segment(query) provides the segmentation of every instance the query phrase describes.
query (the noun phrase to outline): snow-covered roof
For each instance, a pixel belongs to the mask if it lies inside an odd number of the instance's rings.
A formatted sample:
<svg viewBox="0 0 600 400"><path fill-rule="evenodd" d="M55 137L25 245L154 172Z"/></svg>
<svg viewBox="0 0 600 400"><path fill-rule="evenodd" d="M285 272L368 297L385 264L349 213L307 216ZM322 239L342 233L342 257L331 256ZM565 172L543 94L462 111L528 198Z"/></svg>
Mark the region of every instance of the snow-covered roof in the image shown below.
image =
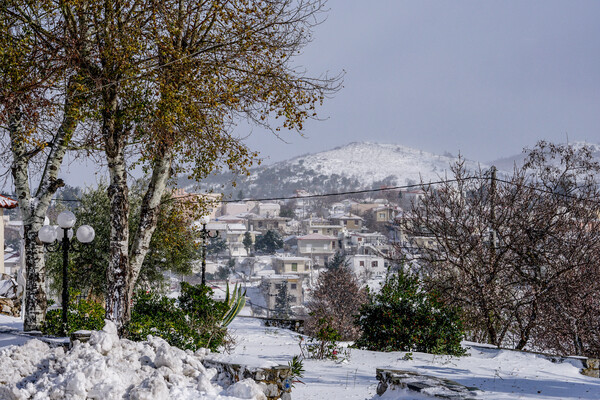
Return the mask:
<svg viewBox="0 0 600 400"><path fill-rule="evenodd" d="M286 256L279 256L274 258L277 260L286 261L310 261L310 258L304 257Z"/></svg>
<svg viewBox="0 0 600 400"><path fill-rule="evenodd" d="M269 275L264 275L261 277L265 280L270 280L275 281L286 280L290 279L291 280L295 280L300 279L300 275L290 274L271 274Z"/></svg>
<svg viewBox="0 0 600 400"><path fill-rule="evenodd" d="M337 240L337 238L336 237L324 235L316 233L312 233L314 234L310 234L302 236L297 237L298 240Z"/></svg>
<svg viewBox="0 0 600 400"><path fill-rule="evenodd" d="M216 220L220 222L237 221L243 221L244 219L244 218L238 215L223 215L216 218Z"/></svg>
<svg viewBox="0 0 600 400"><path fill-rule="evenodd" d="M342 214L334 214L330 216L330 219L350 220L363 220L363 218L353 214L348 215Z"/></svg>
<svg viewBox="0 0 600 400"><path fill-rule="evenodd" d="M11 209L15 208L19 205L17 201L5 196L1 195L0 196L0 208Z"/></svg>

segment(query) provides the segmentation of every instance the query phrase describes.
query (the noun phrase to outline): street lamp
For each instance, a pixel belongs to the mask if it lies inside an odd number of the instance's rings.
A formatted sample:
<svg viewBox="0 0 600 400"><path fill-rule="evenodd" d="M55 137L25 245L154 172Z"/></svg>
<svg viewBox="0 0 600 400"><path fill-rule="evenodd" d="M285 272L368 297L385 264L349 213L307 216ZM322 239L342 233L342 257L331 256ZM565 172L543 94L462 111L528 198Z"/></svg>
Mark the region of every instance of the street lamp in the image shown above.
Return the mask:
<svg viewBox="0 0 600 400"><path fill-rule="evenodd" d="M57 218L58 227L62 229L62 238L58 237L59 241L57 241L58 229L53 226L47 225L43 226L38 233L39 240L44 243L47 251L59 251L62 247L63 257L63 262L62 277L63 281L62 288L62 316L63 334L67 336L67 317L69 300L68 287L68 259L69 251L72 246L71 240L73 236L73 227L76 221L75 215L70 211L62 211ZM94 229L88 225L82 225L77 229L76 236L79 242L84 243L89 243L94 239L95 235Z"/></svg>
<svg viewBox="0 0 600 400"><path fill-rule="evenodd" d="M204 287L206 284L205 276L206 266L206 242L207 238L214 238L218 237L219 233L218 231L214 231L217 232L214 235L210 233L210 231L206 229L206 225L210 222L210 215L205 215L200 218L200 222L203 226L201 230L200 229L200 233L202 240L202 268L201 283Z"/></svg>

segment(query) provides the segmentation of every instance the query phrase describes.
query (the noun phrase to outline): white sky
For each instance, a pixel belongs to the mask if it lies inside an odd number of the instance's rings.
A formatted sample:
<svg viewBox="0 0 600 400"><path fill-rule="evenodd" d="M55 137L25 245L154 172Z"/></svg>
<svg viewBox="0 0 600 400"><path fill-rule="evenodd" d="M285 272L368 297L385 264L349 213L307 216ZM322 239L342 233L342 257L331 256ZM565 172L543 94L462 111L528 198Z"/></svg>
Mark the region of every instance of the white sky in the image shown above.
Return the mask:
<svg viewBox="0 0 600 400"><path fill-rule="evenodd" d="M313 40L297 63L317 75L329 71L332 75L345 70L344 88L318 111L323 121L311 121L305 125L304 138L293 132L284 133L285 143L267 132L240 125L235 133L246 138L251 148L259 151L267 163L291 158L298 155L326 150L355 141L368 141L399 144L440 154L446 151L483 162L520 153L523 147L532 146L541 138L557 142L576 141L600 142L600 10L599 1L526 1L330 0L327 20L315 29ZM70 185L95 184L94 164L70 166L63 175Z"/></svg>
<svg viewBox="0 0 600 400"><path fill-rule="evenodd" d="M329 18L314 31L314 40L303 55L302 64L315 73L346 71L344 88L319 111L328 120L306 124L305 139L291 133L285 136L291 144L286 144L255 128L248 142L272 162L306 153L324 150L354 141L369 141L400 144L436 153L447 151L484 162L520 153L524 146L533 146L540 138L561 142L580 140L600 143L600 23L600 1L519 1L329 0Z"/></svg>

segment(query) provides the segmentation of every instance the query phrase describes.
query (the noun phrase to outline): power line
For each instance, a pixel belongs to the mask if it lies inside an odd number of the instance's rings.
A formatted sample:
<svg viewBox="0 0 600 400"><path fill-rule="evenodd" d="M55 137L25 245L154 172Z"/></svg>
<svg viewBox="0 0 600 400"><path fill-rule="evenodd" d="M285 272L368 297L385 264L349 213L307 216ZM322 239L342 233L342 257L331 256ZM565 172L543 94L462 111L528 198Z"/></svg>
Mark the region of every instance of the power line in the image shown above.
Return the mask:
<svg viewBox="0 0 600 400"><path fill-rule="evenodd" d="M488 181L489 177L471 176L459 179L450 179L431 182L378 188L376 189L365 189L349 191L307 195L305 196L283 196L273 197L251 198L240 199L236 200L232 199L222 199L217 202L225 204L241 202L242 201L253 201L258 202L263 201L294 200L320 198L339 196L344 196L407 189L418 188L458 182L462 182L474 179ZM499 178L495 178L496 182L499 182L515 186L519 186L547 194L558 194L550 190L530 185L518 183ZM594 203L600 204L600 201L592 198L582 198L569 194L560 194L561 197L579 201L588 201ZM176 201L186 199L192 199L204 195L191 193L187 195L169 199L169 201ZM60 202L82 202L78 199L61 199L55 198L51 201Z"/></svg>
<svg viewBox="0 0 600 400"><path fill-rule="evenodd" d="M458 182L459 180L455 179L431 182L389 187L385 187L374 189L366 189L341 192L334 192L301 196L285 196L275 197L253 198L247 198L239 200L225 199L220 200L221 203L234 203L242 201L264 201L287 200L292 200L341 196L379 192L397 190L414 188L447 183ZM173 201L189 198L195 198L204 194L198 194L190 193L190 194L171 199ZM78 199L61 199L55 198L51 201L66 202L82 202ZM477 179L479 177L467 177L460 180L463 180Z"/></svg>

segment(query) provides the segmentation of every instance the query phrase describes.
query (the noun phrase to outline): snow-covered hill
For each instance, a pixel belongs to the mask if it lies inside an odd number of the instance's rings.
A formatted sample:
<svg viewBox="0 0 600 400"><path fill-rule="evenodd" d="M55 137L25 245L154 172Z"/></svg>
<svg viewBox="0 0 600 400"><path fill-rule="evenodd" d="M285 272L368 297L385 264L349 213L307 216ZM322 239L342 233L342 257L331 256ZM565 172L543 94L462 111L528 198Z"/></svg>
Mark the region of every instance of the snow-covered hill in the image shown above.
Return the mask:
<svg viewBox="0 0 600 400"><path fill-rule="evenodd" d="M230 173L222 173L205 179L199 187L196 183L180 179L178 187L186 187L188 191L211 189L236 198L240 195L254 198L292 195L296 190L303 189L313 193L331 193L355 190L379 188L383 186L399 186L436 181L452 175L448 172L451 166L458 158L450 154L438 155L396 144L383 144L368 142L354 142L328 151L300 156L293 159L259 167L252 170L251 176L247 178L236 178L237 184L235 188L230 185L235 177ZM481 169L486 170L493 164L501 171L512 171L514 164L521 165L525 157L521 154L486 163L467 160L466 167L471 170ZM594 156L600 161L600 145L581 142L572 143L576 148L586 145L592 148Z"/></svg>
<svg viewBox="0 0 600 400"><path fill-rule="evenodd" d="M378 188L382 186L395 186L434 181L444 177L451 163L456 162L456 157L449 155L437 155L400 145L363 142L353 143L323 152L301 156L285 161L254 169L250 178L238 180L235 190L228 187L234 177L230 174L226 173L210 177L203 182L202 189L210 188L227 193L242 191L243 195L253 197L290 195L300 188L315 193L319 193ZM479 168L478 162L467 161L468 168ZM180 187L193 184L192 182L180 181Z"/></svg>
<svg viewBox="0 0 600 400"><path fill-rule="evenodd" d="M489 162L490 165L494 165L500 170L508 171L512 171L515 165L520 166L523 164L525 157L525 153L521 153L512 156L506 157ZM592 151L593 156L596 160L600 161L600 144L596 144L585 142L574 142L570 144L575 148L579 149L585 146L589 147Z"/></svg>

